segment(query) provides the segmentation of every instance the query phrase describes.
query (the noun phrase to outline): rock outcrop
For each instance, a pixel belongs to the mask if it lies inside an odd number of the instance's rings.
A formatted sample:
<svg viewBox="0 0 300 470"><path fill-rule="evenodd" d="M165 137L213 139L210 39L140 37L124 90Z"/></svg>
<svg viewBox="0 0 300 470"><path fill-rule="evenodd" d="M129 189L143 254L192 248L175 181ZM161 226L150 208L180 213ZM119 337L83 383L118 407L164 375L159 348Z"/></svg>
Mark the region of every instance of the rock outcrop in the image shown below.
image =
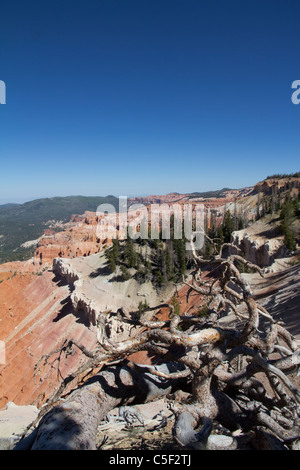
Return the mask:
<svg viewBox="0 0 300 470"><path fill-rule="evenodd" d="M236 231L232 233L232 242L242 250L243 254L247 260L261 267L268 267L272 265L276 259L285 257L289 255L289 251L284 244L284 236L279 235L278 226L278 222L275 223L271 215L269 215L255 222L248 227L242 230Z"/></svg>
<svg viewBox="0 0 300 470"><path fill-rule="evenodd" d="M261 239L253 237L246 231L238 231L232 233L232 239L233 243L241 249L246 259L251 262L261 267L267 267L272 265L276 258L283 258L288 255L288 251L283 242L281 238L270 240L265 241Z"/></svg>
<svg viewBox="0 0 300 470"><path fill-rule="evenodd" d="M28 261L8 263L0 266L0 340L4 341L6 350L6 364L0 364L0 408L13 401L16 405L42 405L58 386L59 382L55 371L56 363L50 368L42 370L34 380L34 368L42 356L57 348L68 338L75 338L90 350L96 345L95 323L99 313L106 313L111 324L111 329L119 339L135 333L125 329L116 321L115 314L121 306L129 311L136 310L140 302L155 306L166 300L171 301L175 286L164 292L157 292L149 283L139 284L134 280L124 281L118 278L118 272L111 274L106 268L106 262L103 251L112 241L108 239L99 239L96 228L100 220L96 213L87 212L81 215L74 215L62 231L58 232L48 229L39 241L34 258ZM233 240L244 252L247 259L263 267L270 266L270 275L275 261L287 255L282 237L278 237L273 227L264 219L256 222L242 231L234 232ZM254 217L258 200L257 193L251 193L251 187L238 192L232 191L221 198L200 199L178 198L178 194L172 194L164 199L158 197L148 198L148 203L153 202L157 203L178 201L182 204L190 202L200 203L214 211L221 220L225 210L247 210L249 219ZM198 295L191 296L188 302L186 298L187 286L178 286L180 312L197 312L201 307L203 299ZM81 363L82 355L78 353L69 357L67 362L59 365L63 376L67 375ZM138 353L137 362L151 362L146 353ZM168 313L167 309L161 309L160 318L165 318ZM268 190L269 182L266 188L259 186L258 191ZM135 202L143 202L137 198Z"/></svg>
<svg viewBox="0 0 300 470"><path fill-rule="evenodd" d="M145 302L150 306L155 306L165 301L171 297L175 290L174 285L170 285L163 290L157 291L150 281L141 284L133 278L124 281L117 267L116 273L111 273L107 266L107 260L104 253L98 253L85 258L79 257L75 259L55 259L53 262L53 271L60 277L72 284L72 291L70 296L75 312L82 314L88 323L95 325L97 317L100 313L116 312L121 308L131 311L137 310L140 302Z"/></svg>
<svg viewBox="0 0 300 470"><path fill-rule="evenodd" d="M300 187L300 177L282 177L280 178L269 178L262 181L256 184L253 189L253 193L262 193L266 195L271 195L271 194L281 190L291 190L295 189L298 194Z"/></svg>
<svg viewBox="0 0 300 470"><path fill-rule="evenodd" d="M36 273L28 272L5 272L0 288L0 337L5 345L6 364L0 364L0 409L10 400L17 405L27 405L32 404L39 406L52 394L59 384L57 374L50 373L52 368L42 369L34 379L34 367L44 354L48 354L59 346L69 337L75 338L87 347L92 348L96 343L96 336L94 331L86 326L82 319L73 313L69 298L70 294L69 285L63 283L55 276L51 270ZM66 375L76 368L82 359L81 354L76 354L60 365L62 375Z"/></svg>
<svg viewBox="0 0 300 470"><path fill-rule="evenodd" d="M48 263L52 263L53 259L57 257L70 258L81 256L88 256L92 254L100 252L103 248L108 243L108 239L100 239L97 233L97 225L99 222L99 218L95 213L86 211L82 216L76 215L72 216L69 224L66 225L64 230L56 233L45 231L44 235L39 240L37 248L34 257L41 264Z"/></svg>
<svg viewBox="0 0 300 470"><path fill-rule="evenodd" d="M46 229L43 236L38 240L38 244L34 256L35 260L41 265L48 263L52 264L53 260L58 257L65 258L70 258L83 257L98 253L111 242L110 238L99 235L99 228L104 221L102 216L94 212L86 211L84 214L72 216L69 223L64 224L62 231ZM198 204L203 205L207 211L213 213L217 223L221 223L227 209L233 212L238 210L238 213L247 212L248 216L247 220L252 221L256 215L257 194L253 194L253 187L236 190L224 190L220 197L211 197L209 198L197 197L186 194L171 193L167 195L159 196L152 196L129 198L127 203L128 207L128 221L136 215L130 215L130 206L135 203L144 204L148 210L148 219L150 222L150 204L174 204L182 206L182 214L184 204L192 204L194 208Z"/></svg>

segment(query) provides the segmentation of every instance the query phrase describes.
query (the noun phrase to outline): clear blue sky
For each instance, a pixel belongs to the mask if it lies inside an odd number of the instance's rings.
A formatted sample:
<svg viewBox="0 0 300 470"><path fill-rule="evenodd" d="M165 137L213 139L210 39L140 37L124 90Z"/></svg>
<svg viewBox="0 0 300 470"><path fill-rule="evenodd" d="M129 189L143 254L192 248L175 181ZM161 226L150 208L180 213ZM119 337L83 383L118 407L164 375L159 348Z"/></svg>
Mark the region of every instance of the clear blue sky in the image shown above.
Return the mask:
<svg viewBox="0 0 300 470"><path fill-rule="evenodd" d="M291 102L291 83L300 78L300 2L295 0L215 0L67 0L9 0L0 3L0 79L6 82L8 103L0 106L0 203L21 201L44 197L71 195L131 195L164 194L175 191L179 193L249 186L273 173L300 171L300 107Z"/></svg>

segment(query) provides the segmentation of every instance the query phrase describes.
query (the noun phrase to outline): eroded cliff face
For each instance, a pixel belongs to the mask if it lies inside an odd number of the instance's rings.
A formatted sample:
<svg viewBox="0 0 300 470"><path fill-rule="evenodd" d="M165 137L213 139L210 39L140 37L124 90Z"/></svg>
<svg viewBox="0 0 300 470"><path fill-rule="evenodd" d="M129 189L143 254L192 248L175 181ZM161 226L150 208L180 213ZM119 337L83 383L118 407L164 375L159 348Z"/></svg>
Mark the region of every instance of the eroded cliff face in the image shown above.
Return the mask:
<svg viewBox="0 0 300 470"><path fill-rule="evenodd" d="M261 267L266 267L271 266L275 259L279 258L283 258L288 255L288 251L284 245L282 240L278 239L274 240L263 241L258 239L253 238L247 233L234 232L232 236L233 243L239 247L243 252L247 260Z"/></svg>
<svg viewBox="0 0 300 470"><path fill-rule="evenodd" d="M274 192L281 190L288 190L290 189L296 191L297 194L300 189L300 178L296 177L285 177L281 178L270 178L262 181L258 183L254 186L253 191L257 193L262 193L267 195L271 195L273 191Z"/></svg>
<svg viewBox="0 0 300 470"><path fill-rule="evenodd" d="M241 249L243 254L247 260L261 267L270 267L276 259L287 257L291 254L284 244L284 237L279 235L277 227L274 223L271 215L270 215L255 222L248 227L242 230L233 232L232 235L232 242ZM233 252L234 248L230 251Z"/></svg>
<svg viewBox="0 0 300 470"><path fill-rule="evenodd" d="M73 268L71 263L69 263L66 259L62 258L54 258L52 265L52 269L54 273L58 275L59 277L64 279L69 285L73 285L76 280L77 282L79 278L77 273L76 272Z"/></svg>
<svg viewBox="0 0 300 470"><path fill-rule="evenodd" d="M0 407L4 407L9 400L20 406L32 404L40 406L57 390L61 379L57 374L57 355L51 359L52 366L41 366L35 377L35 367L41 357L60 347L66 339L74 338L90 350L96 346L97 338L95 323L97 316L101 313L107 316L112 339L118 341L137 334L138 330L122 324L115 315L120 307L128 311L136 311L140 301L147 301L148 305L155 306L166 300L171 302L173 292L166 292L164 296L151 292L145 285L139 288L133 283L112 283L110 277L102 274L103 265L96 259L104 255L100 253L89 256L73 259L56 259L52 268L34 272L31 265L27 263L27 269L16 271L16 265L10 267L15 270L11 272L7 266L0 268L0 337L6 347L6 364L0 366ZM179 304L181 313L196 314L207 299L200 295L192 295L187 299L187 286L178 286ZM82 364L83 356L78 350L74 355L70 355L66 361L61 361L59 367L64 378ZM145 352L139 352L129 358L139 363L151 364L151 357ZM169 310L163 307L157 315L157 319L168 319Z"/></svg>
<svg viewBox="0 0 300 470"><path fill-rule="evenodd" d="M151 291L151 286L141 286L128 282L114 282L97 258L103 257L103 251L112 241L108 239L99 239L96 228L99 221L96 214L91 212L74 216L63 231L57 233L48 230L40 240L34 258L24 262L7 263L0 267L0 340L4 341L6 349L6 364L0 364L0 407L11 401L18 405L35 404L42 405L59 385L55 361L52 368L41 369L34 380L34 368L43 355L49 353L57 348L68 338L76 339L89 349L95 347L97 339L94 325L99 312L106 313L111 324L111 329L119 340L133 333L117 322L115 314L120 307L130 310L136 310L140 301L146 301L150 305L157 305L166 299L171 300L172 292L167 292L162 295ZM261 266L271 266L274 260L287 255L281 238L274 235L270 226L259 221L246 229L233 234L233 241L244 250L247 259ZM228 208L233 212L237 207L246 208L250 217L255 215L258 194L252 194L247 189L236 201L237 193L229 194L224 198L205 200L206 207L215 210L221 221L224 210ZM187 286L178 288L181 312L197 312L204 299L196 295L186 299ZM61 373L65 377L81 363L82 355L77 353L60 364ZM147 353L137 353L135 361L151 363ZM162 309L158 317L165 318L168 314L167 309ZM175 201L178 195L170 195L169 203Z"/></svg>
<svg viewBox="0 0 300 470"><path fill-rule="evenodd" d="M170 204L179 203L183 204L189 202L197 203L198 202L203 202L215 205L221 205L225 202L233 201L237 198L245 197L245 196L250 194L253 190L253 187L246 187L248 188L236 189L225 189L219 192L219 197L202 197L200 193L190 193L184 194L174 193L170 193L166 195L153 195L141 197L135 197L129 198L128 202L129 204L140 203L147 205L150 204Z"/></svg>
<svg viewBox="0 0 300 470"><path fill-rule="evenodd" d="M111 239L106 236L99 234L99 227L108 220L95 212L86 211L83 215L72 215L69 223L64 224L64 229L58 232L50 229L46 229L44 235L38 240L38 244L34 256L35 260L42 266L46 263L52 264L53 260L58 257L65 258L72 258L89 256L93 254L101 252L105 247L111 243ZM248 213L248 220L253 220L256 214L257 194L251 195L254 189L250 187L237 190L227 190L222 193L222 197L203 198L193 197L173 193L163 196L152 196L132 198L128 199L128 222L136 217L136 214L130 212L130 205L135 203L144 204L148 211L148 219L150 224L151 216L151 211L150 204L159 204L157 205L169 204L171 209L173 204L180 205L183 214L185 204L192 204L194 208L198 203L205 207L208 212L208 224L210 219L209 212L213 213L217 223L221 223L226 210L244 212Z"/></svg>
<svg viewBox="0 0 300 470"><path fill-rule="evenodd" d="M107 266L107 260L104 253L98 253L85 258L79 257L75 259L55 259L53 262L53 271L61 278L72 284L70 298L75 312L81 312L87 321L95 326L98 314L111 312L115 313L122 308L128 311L137 311L140 302L153 306L158 305L171 297L175 291L175 285L170 285L159 291L154 287L150 281L141 284L133 278L126 280L120 280L120 273L118 267L115 273L111 273Z"/></svg>
<svg viewBox="0 0 300 470"><path fill-rule="evenodd" d="M61 345L66 338L75 338L87 347L92 348L96 343L96 334L83 323L72 311L69 299L70 293L69 285L61 283L51 270L38 271L34 272L25 270L15 271L9 271L7 267L1 267L0 302L0 338L5 344L6 364L0 364L0 408L4 407L7 402L11 401L18 405L34 404L40 406L53 392L59 384L57 373L53 374L49 366L41 369L34 379L35 366L44 354L48 354ZM83 358L77 353L66 362L62 362L60 366L62 375L66 376L77 367Z"/></svg>
<svg viewBox="0 0 300 470"><path fill-rule="evenodd" d="M86 211L83 215L75 215L71 217L70 223L66 225L63 231L55 233L47 231L45 233L39 240L37 248L34 257L41 264L48 263L52 264L53 259L57 257L68 258L74 258L80 256L88 256L92 254L100 252L110 241L107 239L100 239L97 233L97 226L99 222L99 218L96 213Z"/></svg>
<svg viewBox="0 0 300 470"><path fill-rule="evenodd" d="M95 326L96 317L101 313L107 316L109 335L115 341L120 341L137 334L138 329L119 321L116 314L119 307L136 311L140 301L146 301L151 305L156 305L167 299L171 300L173 290L166 293L166 297L157 294L146 285L138 286L131 282L112 284L109 278L99 275L97 269L102 268L98 258L103 255L99 254L73 259L55 259L52 270L45 265L41 271L38 263L28 262L0 265L0 340L5 342L6 356L6 364L0 364L0 408L13 401L16 405L43 405L59 386L61 378L57 370L58 365L57 354L51 357L51 365L44 366L42 361L39 368L35 370L37 363L46 355L60 347L66 339L74 338L89 350L94 349L97 343L97 334ZM59 365L60 374L65 377L77 369L84 359L79 350L73 355L68 356L67 360L62 360ZM151 359L147 353L140 352L131 357L138 362L151 364ZM162 318L169 314L167 309L161 311ZM187 309L184 294L182 308ZM197 305L197 299L191 295L191 301Z"/></svg>

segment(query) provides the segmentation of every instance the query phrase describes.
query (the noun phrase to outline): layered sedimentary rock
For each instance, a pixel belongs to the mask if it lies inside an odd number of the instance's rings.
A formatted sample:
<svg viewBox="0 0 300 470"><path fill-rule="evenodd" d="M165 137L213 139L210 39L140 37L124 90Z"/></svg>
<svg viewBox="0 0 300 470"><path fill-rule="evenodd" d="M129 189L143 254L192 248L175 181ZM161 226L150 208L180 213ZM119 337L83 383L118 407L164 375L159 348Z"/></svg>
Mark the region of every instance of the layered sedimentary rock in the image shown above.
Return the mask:
<svg viewBox="0 0 300 470"><path fill-rule="evenodd" d="M271 266L276 258L282 258L288 255L288 251L284 245L283 240L278 239L274 240L270 240L264 241L260 239L253 238L246 232L242 231L238 232L234 232L232 236L234 245L235 244L241 248L247 260L261 267Z"/></svg>
<svg viewBox="0 0 300 470"><path fill-rule="evenodd" d="M85 258L79 257L75 259L55 259L53 262L53 271L61 278L72 284L72 291L70 296L75 312L82 312L86 320L95 326L98 314L105 312L116 312L121 308L130 311L136 311L140 302L153 306L157 305L167 300L174 293L175 289L174 285L169 286L163 290L157 291L150 281L141 284L133 278L127 280L123 280L118 267L115 273L111 273L107 266L107 261L104 253L98 253Z"/></svg>
<svg viewBox="0 0 300 470"><path fill-rule="evenodd" d="M181 194L177 193L170 193L166 195L153 195L141 197L135 197L129 198L128 202L131 204L135 203L148 204L162 204L166 203L168 204L179 203L183 204L188 202L192 203L203 202L216 205L221 205L225 202L233 201L237 198L245 197L245 196L250 194L253 190L253 187L246 187L248 188L236 189L225 189L221 191L218 197L202 197L200 193Z"/></svg>
<svg viewBox="0 0 300 470"><path fill-rule="evenodd" d="M40 240L34 258L25 262L6 263L0 267L0 340L4 341L6 349L6 364L0 364L0 408L11 400L18 405L29 404L42 404L53 392L59 384L55 369L46 368L34 378L34 368L41 356L57 348L68 338L75 338L90 350L96 343L95 323L98 312L107 312L113 329L120 336L134 332L121 331L121 326L115 322L113 315L120 307L130 310L136 310L140 302L147 302L151 307L172 298L172 292L157 295L148 285L140 286L131 282L120 282L105 271L105 265L98 260L103 256L102 250L112 241L108 238L98 237L97 229L100 219L96 213L87 212L81 215L74 215L62 231L58 232L48 229ZM259 226L259 222L233 235L233 241L243 249L247 259L261 266L270 266L276 258L286 255L282 238L274 235L270 226ZM221 222L225 210L236 211L246 211L250 220L255 217L259 191L269 191L269 182L266 187L261 184L253 193L249 187L244 191L228 192L225 197L208 199L186 198L173 194L165 198L158 197L148 198L148 204L168 202L193 203L204 204L208 208L214 211ZM187 303L186 296L187 287L179 288L179 304L182 312L198 312L203 300L199 295L191 296ZM82 359L81 353L69 357L67 362L60 364L61 373L64 377L77 367ZM137 362L151 361L146 353L138 353ZM160 313L161 318L166 318L169 309L162 309ZM137 198L135 202L147 202L146 200Z"/></svg>
<svg viewBox="0 0 300 470"><path fill-rule="evenodd" d="M157 293L149 284L139 285L135 281L111 282L111 277L103 275L103 254L99 254L73 259L56 259L53 264L53 270L44 267L43 271L32 271L33 266L39 267L39 264L26 263L26 268L20 264L10 264L0 271L0 330L1 334L0 339L4 342L6 351L6 364L0 364L0 408L13 401L16 405L26 405L33 404L40 407L47 400L59 386L61 377L57 372L58 364L61 376L65 377L75 370L84 359L80 351L68 357L67 361L56 362L57 355L51 358L52 366L43 367L43 362L35 374L35 367L41 357L60 347L66 339L74 338L88 349L93 349L97 342L95 323L97 315L104 313L107 317L110 333L114 340L122 340L138 333L131 325L125 325L116 318L116 313L119 307L129 310L137 310L139 302L147 302L151 307L171 298L174 289L174 285L162 295ZM139 353L135 359L139 362L152 363L147 353ZM168 309L162 309L161 316L163 318L168 315ZM183 299L183 310L187 307ZM195 297L191 297L193 302L197 303ZM17 265L20 271L15 271Z"/></svg>
<svg viewBox="0 0 300 470"><path fill-rule="evenodd" d="M271 266L275 259L283 258L289 255L289 251L284 244L284 237L279 235L276 225L271 222L272 218L273 217L269 216L255 222L248 227L242 230L233 232L232 235L232 242L242 250L243 254L247 260L261 267L266 267Z"/></svg>
<svg viewBox="0 0 300 470"><path fill-rule="evenodd" d="M256 184L253 189L253 192L257 193L261 193L269 195L278 190L283 190L296 189L298 193L300 186L300 177L283 177L281 178L269 178L262 181Z"/></svg>
<svg viewBox="0 0 300 470"><path fill-rule="evenodd" d="M87 347L94 347L96 340L95 333L84 324L80 318L73 314L69 301L70 289L67 284L63 285L60 279L57 279L51 270L40 271L35 273L24 271L1 271L2 281L0 285L0 339L5 343L5 364L0 364L0 409L10 401L18 405L41 404L52 394L59 384L57 374L50 374L50 368L42 369L34 380L34 367L44 354L48 354L62 344L66 338L71 337L80 341ZM66 375L76 367L81 360L81 355L77 354L69 358L68 362L60 364L62 375Z"/></svg>
<svg viewBox="0 0 300 470"><path fill-rule="evenodd" d="M40 239L34 256L41 264L46 263L52 264L53 259L57 257L68 258L72 258L80 256L87 256L101 251L108 241L107 239L100 239L97 233L97 226L99 222L99 218L96 213L90 212L85 212L82 216L76 215L72 216L69 224L67 224L64 231L53 233L46 232Z"/></svg>
<svg viewBox="0 0 300 470"><path fill-rule="evenodd" d="M109 221L98 213L87 211L81 215L73 215L68 223L64 225L64 230L58 232L50 229L46 229L43 236L39 239L37 248L34 256L37 261L42 265L46 263L52 264L53 259L57 257L66 258L73 258L91 255L102 251L104 247L112 241L108 234L107 236L105 231L99 230ZM251 195L253 188L244 188L239 190L227 190L222 193L222 197L214 197L210 198L196 197L188 195L173 193L163 196L153 196L129 198L127 202L128 212L127 216L129 221L135 218L136 214L129 209L132 204L142 204L147 208L149 224L151 219L151 204L161 205L169 204L171 208L174 203L182 208L182 214L184 214L184 205L191 204L195 207L199 204L205 207L208 212L208 225L209 223L209 212L213 213L217 223L221 223L226 210L242 212L244 207L246 207L248 216L248 220L253 220L256 213L257 195ZM118 224L116 228L118 232Z"/></svg>

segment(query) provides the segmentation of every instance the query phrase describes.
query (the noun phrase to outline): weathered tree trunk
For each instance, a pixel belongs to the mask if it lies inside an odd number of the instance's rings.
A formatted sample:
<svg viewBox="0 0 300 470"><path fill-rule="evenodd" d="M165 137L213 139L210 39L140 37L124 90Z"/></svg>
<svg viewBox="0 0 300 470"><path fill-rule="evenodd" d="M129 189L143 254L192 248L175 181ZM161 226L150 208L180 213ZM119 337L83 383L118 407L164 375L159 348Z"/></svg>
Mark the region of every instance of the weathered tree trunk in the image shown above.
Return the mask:
<svg viewBox="0 0 300 470"><path fill-rule="evenodd" d="M41 419L33 438L27 437L16 446L16 450L29 448L33 450L91 450L96 449L96 441L97 427L110 410L120 405L126 405L151 402L164 396L185 384L186 380L178 379L166 379L153 374L133 368L125 364L110 367L93 377L87 384L76 390L61 404L57 405ZM182 366L169 363L153 367L153 370L159 373L171 373L179 370Z"/></svg>

